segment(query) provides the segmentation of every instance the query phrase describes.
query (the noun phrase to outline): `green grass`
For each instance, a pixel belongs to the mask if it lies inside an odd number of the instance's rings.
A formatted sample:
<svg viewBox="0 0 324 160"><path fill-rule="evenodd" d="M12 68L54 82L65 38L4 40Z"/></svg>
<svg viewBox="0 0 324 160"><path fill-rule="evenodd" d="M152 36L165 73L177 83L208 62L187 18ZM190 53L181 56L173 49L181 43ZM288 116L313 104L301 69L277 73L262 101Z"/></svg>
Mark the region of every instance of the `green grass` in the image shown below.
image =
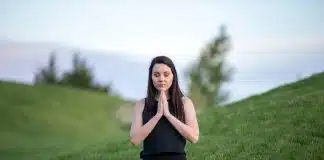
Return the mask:
<svg viewBox="0 0 324 160"><path fill-rule="evenodd" d="M83 91L74 89L64 88L53 86L29 86L20 84L5 82L0 82L0 123L1 127L0 134L0 159L43 159L60 154L60 153L71 152L75 149L82 148L93 143L99 142L109 137L119 135L121 131L118 125L111 120L117 107L123 103L121 99L117 97L108 96L102 93L96 93Z"/></svg>
<svg viewBox="0 0 324 160"><path fill-rule="evenodd" d="M316 159L324 159L324 73L322 73L298 82L281 86L262 94L254 96L238 102L229 105L225 108L210 108L203 110L199 117L199 121L201 132L200 140L197 144L193 145L189 143L186 149L190 160L206 160L223 159L221 160L244 159L248 160L257 159L283 159L287 160L292 159L305 159L309 160ZM89 160L119 159L128 160L137 159L141 148L136 148L129 145L127 135L122 135L119 141L101 143L92 147L86 148L78 152L58 156L56 160L76 160L80 159Z"/></svg>
<svg viewBox="0 0 324 160"><path fill-rule="evenodd" d="M206 108L198 115L201 133L199 142L193 145L189 143L186 149L190 160L211 160L218 159L227 160L238 159L249 160L258 159L313 160L324 159L324 72L300 81L275 88L259 95L252 96L246 99L231 104L223 108ZM119 129L115 119L111 117L115 109L109 106L116 106L120 101L116 102L113 98L99 94L71 90L62 88L46 87L30 87L14 84L0 84L0 90L3 100L0 101L1 111L1 127L6 129L1 131L1 143L1 147L0 160L2 155L15 155L17 159L22 155L35 155L39 153L53 156L49 159L56 160L105 160L109 159L116 160L130 160L139 159L140 147L136 148L129 144L128 133ZM14 99L12 95L20 95L18 99Z"/></svg>

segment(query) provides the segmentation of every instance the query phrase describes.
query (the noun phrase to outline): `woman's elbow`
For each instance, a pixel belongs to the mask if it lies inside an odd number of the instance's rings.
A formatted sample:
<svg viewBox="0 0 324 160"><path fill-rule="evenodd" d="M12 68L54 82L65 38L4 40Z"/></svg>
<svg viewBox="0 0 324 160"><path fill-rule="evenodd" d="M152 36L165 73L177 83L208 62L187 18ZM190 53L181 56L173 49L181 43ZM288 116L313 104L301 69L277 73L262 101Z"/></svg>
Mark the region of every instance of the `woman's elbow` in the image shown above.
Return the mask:
<svg viewBox="0 0 324 160"><path fill-rule="evenodd" d="M130 139L131 144L134 146L139 146L141 142L142 141L138 140L139 139L135 137L137 136L131 136Z"/></svg>
<svg viewBox="0 0 324 160"><path fill-rule="evenodd" d="M190 142L194 144L198 142L199 138L199 131L198 131L193 135L192 136L191 135Z"/></svg>
<svg viewBox="0 0 324 160"><path fill-rule="evenodd" d="M138 147L140 143L137 141L131 141L131 143L132 145L137 147L137 145Z"/></svg>
<svg viewBox="0 0 324 160"><path fill-rule="evenodd" d="M140 145L140 141L139 141L132 139L131 140L131 144L134 146L139 146Z"/></svg>
<svg viewBox="0 0 324 160"><path fill-rule="evenodd" d="M196 135L192 137L190 141L191 143L196 144L198 142L199 138L199 137L200 136Z"/></svg>

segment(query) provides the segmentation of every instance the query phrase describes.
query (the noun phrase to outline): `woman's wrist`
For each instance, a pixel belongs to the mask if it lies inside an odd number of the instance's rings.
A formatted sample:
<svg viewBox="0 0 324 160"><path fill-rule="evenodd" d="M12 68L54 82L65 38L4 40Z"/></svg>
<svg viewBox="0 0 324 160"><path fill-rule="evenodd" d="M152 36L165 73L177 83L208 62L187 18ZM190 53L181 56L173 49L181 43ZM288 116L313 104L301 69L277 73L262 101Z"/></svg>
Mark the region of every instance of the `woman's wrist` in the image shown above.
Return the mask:
<svg viewBox="0 0 324 160"><path fill-rule="evenodd" d="M156 118L160 119L163 115L163 113L156 113L155 116Z"/></svg>
<svg viewBox="0 0 324 160"><path fill-rule="evenodd" d="M172 117L172 114L168 113L169 114L164 114L164 116L168 119Z"/></svg>

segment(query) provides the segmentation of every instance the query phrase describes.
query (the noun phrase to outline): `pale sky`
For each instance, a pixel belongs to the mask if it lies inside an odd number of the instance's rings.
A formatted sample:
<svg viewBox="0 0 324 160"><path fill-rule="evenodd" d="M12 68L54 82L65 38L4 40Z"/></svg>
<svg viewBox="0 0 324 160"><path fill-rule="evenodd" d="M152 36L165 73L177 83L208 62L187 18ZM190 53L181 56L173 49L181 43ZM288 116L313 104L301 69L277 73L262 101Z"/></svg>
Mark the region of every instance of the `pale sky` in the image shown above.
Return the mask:
<svg viewBox="0 0 324 160"><path fill-rule="evenodd" d="M296 0L258 1L244 0L220 1L216 0L188 1L150 1L146 0L122 1L96 1L74 0L66 1L60 0L46 1L2 0L0 4L0 40L7 41L12 41L44 43L48 42L98 51L103 54L110 54L118 52L131 59L147 63L142 57L151 58L156 55L164 54L173 58L177 65L184 66L197 57L201 49L213 36L218 34L218 27L222 24L227 25L227 31L232 38L233 47L228 58L231 63L238 67L237 77L245 77L250 74L259 75L249 79L259 80L261 87L255 87L255 92L260 91L279 84L283 81L292 80L297 73L309 74L324 69L320 62L320 58L324 59L324 22L321 17L324 13L324 0ZM242 89L236 89L234 94L240 97L251 92L241 90L251 88L242 78L234 82L233 87L239 85ZM271 77L277 81L262 82L271 69ZM309 67L299 67L303 62ZM290 74L290 78L282 78ZM280 63L273 60L280 59ZM290 63L290 67L283 66ZM145 81L141 86L145 87ZM2 69L7 66L2 65Z"/></svg>
<svg viewBox="0 0 324 160"><path fill-rule="evenodd" d="M228 32L233 38L236 51L266 50L265 48L272 50L286 48L295 48L320 47L324 39L324 21L320 19L324 12L324 1L279 0L266 2L246 0L226 1L209 0L197 1L153 1L145 0L97 1L73 0L67 1L63 0L43 1L34 0L28 1L7 0L0 2L0 20L1 26L0 35L4 38L26 41L46 41L55 42L94 49L112 51L122 51L128 54L137 54L147 55L159 53L187 56L196 56L202 46L217 33L220 24L228 25Z"/></svg>

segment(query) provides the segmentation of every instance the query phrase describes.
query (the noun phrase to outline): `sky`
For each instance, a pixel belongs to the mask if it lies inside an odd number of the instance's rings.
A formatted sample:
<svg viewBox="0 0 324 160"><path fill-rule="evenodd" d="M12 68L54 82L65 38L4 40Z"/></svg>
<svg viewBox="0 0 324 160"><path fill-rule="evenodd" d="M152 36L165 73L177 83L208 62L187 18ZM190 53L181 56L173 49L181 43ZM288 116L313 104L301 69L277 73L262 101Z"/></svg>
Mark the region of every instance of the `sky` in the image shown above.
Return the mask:
<svg viewBox="0 0 324 160"><path fill-rule="evenodd" d="M232 47L228 57L228 62L237 68L233 81L229 86L235 100L251 94L263 91L288 81L296 80L297 73L303 76L324 70L324 66L320 59L324 59L324 21L320 19L324 12L324 1L318 0L310 0L260 1L244 0L220 1L216 0L186 1L180 0L175 2L169 0L157 1L131 0L109 1L61 0L45 1L2 0L0 4L0 42L20 42L28 44L39 44L38 47L50 43L67 46L72 46L95 51L108 56L118 53L125 58L142 64L146 67L151 57L162 54L170 56L181 70L192 61L196 59L204 45L218 34L220 25L224 24L232 42ZM14 56L12 48L2 45L1 60L0 76L6 78L8 72L19 75L18 70L10 71L9 63L13 64L22 61L32 66L34 61L25 57L35 53L29 52L19 56ZM121 91L127 96L138 98L135 92L126 87ZM146 82L138 82L137 88L142 88L141 92L145 90ZM122 87L126 82L115 82ZM99 67L105 68L103 61ZM6 57L6 63L3 62Z"/></svg>

